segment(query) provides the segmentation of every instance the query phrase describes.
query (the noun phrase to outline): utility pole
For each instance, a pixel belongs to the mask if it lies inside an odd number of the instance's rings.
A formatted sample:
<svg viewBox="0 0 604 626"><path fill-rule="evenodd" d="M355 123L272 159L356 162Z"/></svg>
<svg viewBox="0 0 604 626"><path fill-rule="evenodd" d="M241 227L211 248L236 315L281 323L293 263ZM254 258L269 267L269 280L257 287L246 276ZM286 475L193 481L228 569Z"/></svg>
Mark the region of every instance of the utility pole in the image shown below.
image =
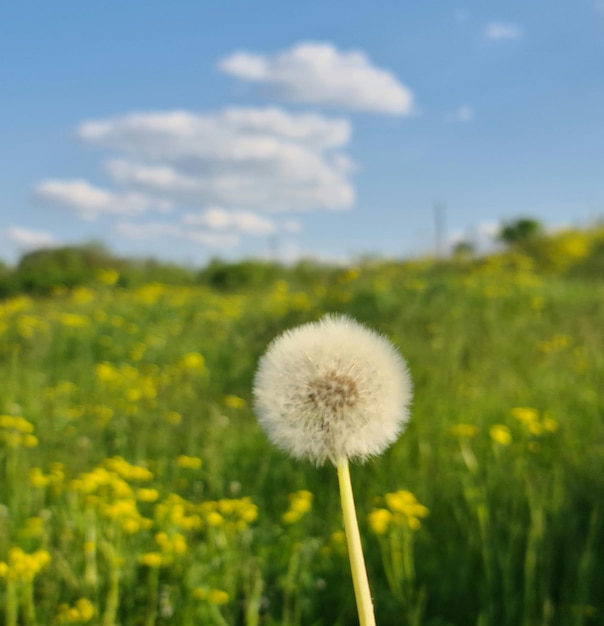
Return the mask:
<svg viewBox="0 0 604 626"><path fill-rule="evenodd" d="M444 258L444 243L445 221L445 208L441 203L437 202L434 205L434 213L435 247L435 252L436 258Z"/></svg>

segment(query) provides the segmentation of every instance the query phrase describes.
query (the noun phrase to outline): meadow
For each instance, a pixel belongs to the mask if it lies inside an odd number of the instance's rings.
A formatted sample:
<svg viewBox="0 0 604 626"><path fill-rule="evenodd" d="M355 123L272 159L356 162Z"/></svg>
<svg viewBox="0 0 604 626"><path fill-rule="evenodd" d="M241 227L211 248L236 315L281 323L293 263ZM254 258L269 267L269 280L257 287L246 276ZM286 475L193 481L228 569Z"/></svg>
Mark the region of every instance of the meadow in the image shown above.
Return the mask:
<svg viewBox="0 0 604 626"><path fill-rule="evenodd" d="M4 626L91 625L107 626L278 625L353 626L357 621L334 468L292 461L275 449L258 426L251 407L251 386L258 358L278 332L333 312L346 313L389 337L407 360L414 383L413 417L405 434L385 454L351 470L378 624L420 626L584 626L604 624L604 283L596 277L571 275L567 264L538 267L529 255L511 251L475 261L365 261L349 268L319 268L235 289L153 283L124 287L115 268L98 271L93 282L71 288L57 287L47 296L15 295L0 301L0 624Z"/></svg>

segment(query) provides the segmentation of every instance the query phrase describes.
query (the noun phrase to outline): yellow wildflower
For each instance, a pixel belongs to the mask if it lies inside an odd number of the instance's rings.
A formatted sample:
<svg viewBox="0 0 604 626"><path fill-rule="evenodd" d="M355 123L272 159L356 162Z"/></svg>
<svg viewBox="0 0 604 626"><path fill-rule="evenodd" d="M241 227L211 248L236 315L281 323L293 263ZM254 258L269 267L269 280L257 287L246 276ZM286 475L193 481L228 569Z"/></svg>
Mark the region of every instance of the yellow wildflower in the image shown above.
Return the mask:
<svg viewBox="0 0 604 626"><path fill-rule="evenodd" d="M511 410L512 416L522 423L528 426L532 423L538 420L538 412L536 409L528 407L518 407Z"/></svg>
<svg viewBox="0 0 604 626"><path fill-rule="evenodd" d="M232 409L243 409L246 405L246 401L242 398L235 395L225 395L222 399L225 406Z"/></svg>
<svg viewBox="0 0 604 626"><path fill-rule="evenodd" d="M158 490L154 489L146 488L141 488L137 490L137 499L142 502L150 503L154 502L159 498L159 494Z"/></svg>
<svg viewBox="0 0 604 626"><path fill-rule="evenodd" d="M199 458L185 455L181 455L177 457L177 465L182 468L195 470L199 469L202 465L202 460Z"/></svg>
<svg viewBox="0 0 604 626"><path fill-rule="evenodd" d="M224 521L223 516L219 513L215 511L210 511L206 518L207 522L210 526L217 527L223 525Z"/></svg>
<svg viewBox="0 0 604 626"><path fill-rule="evenodd" d="M512 440L512 436L508 427L504 425L495 425L490 428L489 433L492 439L499 444L503 446L506 446L510 444Z"/></svg>
<svg viewBox="0 0 604 626"><path fill-rule="evenodd" d="M91 601L86 598L80 598L76 601L75 606L79 613L80 621L87 622L91 620L95 613L94 606Z"/></svg>
<svg viewBox="0 0 604 626"><path fill-rule="evenodd" d="M369 514L368 519L369 524L374 533L378 535L384 535L387 531L392 517L392 513L386 509L379 508L374 510Z"/></svg>
<svg viewBox="0 0 604 626"><path fill-rule="evenodd" d="M470 439L476 437L478 431L476 426L469 424L458 424L450 427L450 433L454 436L460 438L466 438Z"/></svg>
<svg viewBox="0 0 604 626"><path fill-rule="evenodd" d="M139 563L145 566L152 568L159 568L162 564L163 559L161 553L157 552L149 552L139 555Z"/></svg>
<svg viewBox="0 0 604 626"><path fill-rule="evenodd" d="M229 599L228 593L222 590L216 589L211 589L209 595L209 599L212 604L221 605L228 603Z"/></svg>
<svg viewBox="0 0 604 626"><path fill-rule="evenodd" d="M203 371L205 368L205 361L204 357L200 354L196 352L192 352L184 355L181 359L180 364L184 369Z"/></svg>

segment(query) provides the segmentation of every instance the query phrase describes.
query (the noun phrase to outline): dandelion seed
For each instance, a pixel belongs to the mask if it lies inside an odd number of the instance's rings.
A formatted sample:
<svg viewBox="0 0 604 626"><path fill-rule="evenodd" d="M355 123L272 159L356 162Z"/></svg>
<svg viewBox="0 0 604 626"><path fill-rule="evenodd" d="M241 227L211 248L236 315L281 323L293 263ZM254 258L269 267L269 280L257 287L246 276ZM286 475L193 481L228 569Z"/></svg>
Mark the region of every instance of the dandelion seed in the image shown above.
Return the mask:
<svg viewBox="0 0 604 626"><path fill-rule="evenodd" d="M297 458L306 458L319 465L328 460L335 464L344 459L364 459L378 454L395 441L408 420L407 407L411 398L411 383L405 363L393 346L384 338L347 317L329 316L318 322L307 324L286 332L272 342L260 362L254 385L254 407L260 423L277 446Z"/></svg>

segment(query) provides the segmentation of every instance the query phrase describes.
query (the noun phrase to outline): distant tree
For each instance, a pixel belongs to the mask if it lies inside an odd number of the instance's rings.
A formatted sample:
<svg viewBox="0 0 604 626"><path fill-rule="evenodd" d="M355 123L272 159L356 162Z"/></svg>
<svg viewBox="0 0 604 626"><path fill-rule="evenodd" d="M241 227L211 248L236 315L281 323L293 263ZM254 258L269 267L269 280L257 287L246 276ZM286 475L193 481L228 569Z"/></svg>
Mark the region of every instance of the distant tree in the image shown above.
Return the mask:
<svg viewBox="0 0 604 626"><path fill-rule="evenodd" d="M532 218L517 218L519 219L503 223L501 229L498 234L497 238L505 244L512 247L522 246L531 243L540 237L543 233L542 225L539 221Z"/></svg>
<svg viewBox="0 0 604 626"><path fill-rule="evenodd" d="M21 288L27 291L46 291L55 286L61 285L70 287L93 280L98 270L116 266L116 260L104 245L96 242L93 242L79 246L66 246L57 248L37 250L23 255L19 261L15 270L15 276Z"/></svg>
<svg viewBox="0 0 604 626"><path fill-rule="evenodd" d="M474 256L475 252L475 247L473 243L467 240L463 240L457 242L453 247L452 253L455 260L464 261L470 259Z"/></svg>

